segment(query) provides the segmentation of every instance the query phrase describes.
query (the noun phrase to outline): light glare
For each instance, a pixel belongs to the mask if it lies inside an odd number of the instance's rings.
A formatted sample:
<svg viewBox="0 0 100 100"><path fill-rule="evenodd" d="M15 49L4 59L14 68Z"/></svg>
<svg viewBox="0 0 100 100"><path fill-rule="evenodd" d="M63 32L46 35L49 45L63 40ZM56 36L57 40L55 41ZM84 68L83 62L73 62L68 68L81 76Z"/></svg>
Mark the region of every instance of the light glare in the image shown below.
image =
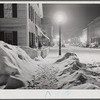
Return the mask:
<svg viewBox="0 0 100 100"><path fill-rule="evenodd" d="M57 16L57 20L59 23L63 22L63 16L61 14Z"/></svg>
<svg viewBox="0 0 100 100"><path fill-rule="evenodd" d="M72 41L70 40L72 39L68 39L68 42Z"/></svg>
<svg viewBox="0 0 100 100"><path fill-rule="evenodd" d="M80 41L83 43L86 43L87 39L87 36L86 35L82 35L84 36L80 37Z"/></svg>
<svg viewBox="0 0 100 100"><path fill-rule="evenodd" d="M55 14L54 19L58 25L59 22L60 23L65 23L66 21L66 14L63 12L58 12L56 13Z"/></svg>

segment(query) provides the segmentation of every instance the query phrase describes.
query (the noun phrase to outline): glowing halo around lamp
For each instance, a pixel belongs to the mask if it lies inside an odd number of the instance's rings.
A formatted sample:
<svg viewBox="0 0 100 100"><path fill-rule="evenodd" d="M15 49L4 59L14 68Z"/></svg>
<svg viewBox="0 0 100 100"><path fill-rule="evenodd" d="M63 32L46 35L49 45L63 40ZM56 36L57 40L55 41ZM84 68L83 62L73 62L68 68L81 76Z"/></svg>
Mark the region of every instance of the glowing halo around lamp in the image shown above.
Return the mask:
<svg viewBox="0 0 100 100"><path fill-rule="evenodd" d="M63 22L63 16L61 14L57 16L57 20L59 23Z"/></svg>
<svg viewBox="0 0 100 100"><path fill-rule="evenodd" d="M68 42L72 41L70 40L72 39L68 39Z"/></svg>
<svg viewBox="0 0 100 100"><path fill-rule="evenodd" d="M66 22L65 21L65 13L61 12L57 12L54 17L56 22L57 22L59 29L59 38L58 36L59 40L59 55L61 55L61 44L62 46L61 41L61 31L62 23Z"/></svg>
<svg viewBox="0 0 100 100"><path fill-rule="evenodd" d="M54 18L57 24L58 23L64 23L66 20L65 15L66 17L65 13L61 12L57 12L54 17Z"/></svg>

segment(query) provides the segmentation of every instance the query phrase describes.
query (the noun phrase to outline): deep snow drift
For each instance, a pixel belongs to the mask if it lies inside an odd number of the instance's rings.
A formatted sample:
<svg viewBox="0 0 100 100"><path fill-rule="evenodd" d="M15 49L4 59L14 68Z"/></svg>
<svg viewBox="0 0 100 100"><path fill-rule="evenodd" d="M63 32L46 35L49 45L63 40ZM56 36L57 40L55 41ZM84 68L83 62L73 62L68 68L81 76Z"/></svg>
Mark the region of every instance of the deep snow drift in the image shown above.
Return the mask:
<svg viewBox="0 0 100 100"><path fill-rule="evenodd" d="M28 81L31 81L36 74L37 70L38 70L38 66L37 63L28 56L25 51L20 48L16 46L8 45L8 44L1 41L0 42L0 86L5 85L5 88L18 88L26 86L24 87L26 87Z"/></svg>
<svg viewBox="0 0 100 100"><path fill-rule="evenodd" d="M19 47L10 45L1 41L0 42L0 88L11 89L17 89L15 88L22 89L100 89L100 65L99 63L94 65L88 64L88 65L80 63L80 62L76 54L70 53L66 53L62 58L58 59L55 63L52 64L48 63L50 64L45 63L44 59L41 58L41 57L33 59L23 50Z"/></svg>
<svg viewBox="0 0 100 100"><path fill-rule="evenodd" d="M54 63L51 65L45 65L45 69L43 70L45 70L42 74L44 73L45 78L47 82L48 82L47 87L51 89L100 89L100 63L94 64L96 65L86 64L88 65L81 63L80 62L76 54L72 53L66 53L63 57L59 59ZM45 81L44 82L45 84Z"/></svg>
<svg viewBox="0 0 100 100"><path fill-rule="evenodd" d="M57 88L60 89L100 89L100 65L96 66L95 64L95 66L91 65L88 64L88 65L80 63L80 62L76 55L72 53L66 53L64 57L60 59L55 62L54 67L58 69L58 71L56 75L56 79L58 80L57 84Z"/></svg>

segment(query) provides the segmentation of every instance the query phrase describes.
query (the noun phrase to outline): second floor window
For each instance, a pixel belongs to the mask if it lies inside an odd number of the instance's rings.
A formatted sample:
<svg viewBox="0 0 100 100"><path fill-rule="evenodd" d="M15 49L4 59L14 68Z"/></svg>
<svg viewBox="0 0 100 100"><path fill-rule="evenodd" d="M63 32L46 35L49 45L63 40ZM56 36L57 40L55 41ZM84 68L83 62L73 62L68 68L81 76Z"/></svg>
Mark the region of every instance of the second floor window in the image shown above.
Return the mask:
<svg viewBox="0 0 100 100"><path fill-rule="evenodd" d="M4 18L4 5L2 4L0 4L0 18Z"/></svg>
<svg viewBox="0 0 100 100"><path fill-rule="evenodd" d="M33 7L29 4L29 19L34 22L34 11Z"/></svg>
<svg viewBox="0 0 100 100"><path fill-rule="evenodd" d="M17 4L12 4L12 16L13 18L17 18Z"/></svg>
<svg viewBox="0 0 100 100"><path fill-rule="evenodd" d="M12 4L4 4L4 17L7 18L12 18Z"/></svg>
<svg viewBox="0 0 100 100"><path fill-rule="evenodd" d="M17 18L17 4L0 4L0 18Z"/></svg>

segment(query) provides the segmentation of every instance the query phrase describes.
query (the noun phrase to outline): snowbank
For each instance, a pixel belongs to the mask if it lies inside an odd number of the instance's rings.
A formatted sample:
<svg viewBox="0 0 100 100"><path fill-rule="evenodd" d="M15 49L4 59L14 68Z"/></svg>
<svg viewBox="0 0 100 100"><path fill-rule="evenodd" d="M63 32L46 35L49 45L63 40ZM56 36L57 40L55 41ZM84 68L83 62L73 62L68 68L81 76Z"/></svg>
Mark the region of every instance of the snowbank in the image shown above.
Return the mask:
<svg viewBox="0 0 100 100"><path fill-rule="evenodd" d="M39 50L28 47L24 46L19 47L22 49L33 59L36 57L40 56L41 55L41 51Z"/></svg>
<svg viewBox="0 0 100 100"><path fill-rule="evenodd" d="M41 86L38 88L45 89L100 89L100 69L99 71L100 67L100 64L94 65L88 64L88 65L81 63L80 62L76 54L72 53L66 53L63 57L59 59L54 63L50 65L50 64L48 65L47 63L43 65L43 64L40 65L41 69L39 71L39 75L40 75L37 80L39 82L39 86Z"/></svg>
<svg viewBox="0 0 100 100"><path fill-rule="evenodd" d="M54 65L53 64L55 70L58 70L56 74L56 80L58 80L56 84L57 84L57 87L55 88L62 89L100 89L100 71L98 72L97 70L94 70L94 68L95 67L95 69L98 69L97 65L96 67L95 65L94 67L92 65L88 66L85 64L80 63L80 62L76 55L72 53L66 53L65 56L60 59L57 60Z"/></svg>
<svg viewBox="0 0 100 100"><path fill-rule="evenodd" d="M24 87L25 85L25 88L29 81L30 81L35 78L32 78L35 76L38 69L38 67L37 63L28 56L24 50L23 50L19 47L10 45L1 41L0 42L0 86L6 85L5 86L6 89L12 88L10 89Z"/></svg>
<svg viewBox="0 0 100 100"><path fill-rule="evenodd" d="M34 55L29 54L29 55L23 50L19 47L10 45L1 41L0 42L0 88L11 89L21 88L22 89L100 89L100 63L94 65L88 64L88 65L81 63L80 62L76 54L72 53L66 53L62 58L58 59L55 63L51 64L46 63L40 58L34 59L30 59L35 57L34 56ZM26 47L23 48L28 50L25 51L29 50L30 52L30 48L28 49L27 49ZM48 54L47 50L46 49L46 54ZM32 51L33 53L33 48ZM29 57L31 56L31 58Z"/></svg>
<svg viewBox="0 0 100 100"><path fill-rule="evenodd" d="M49 48L45 47L47 48L42 48L41 50L35 49L29 47L23 46L19 47L24 50L32 59L36 58L40 56L43 58L44 58L48 55L49 51Z"/></svg>

